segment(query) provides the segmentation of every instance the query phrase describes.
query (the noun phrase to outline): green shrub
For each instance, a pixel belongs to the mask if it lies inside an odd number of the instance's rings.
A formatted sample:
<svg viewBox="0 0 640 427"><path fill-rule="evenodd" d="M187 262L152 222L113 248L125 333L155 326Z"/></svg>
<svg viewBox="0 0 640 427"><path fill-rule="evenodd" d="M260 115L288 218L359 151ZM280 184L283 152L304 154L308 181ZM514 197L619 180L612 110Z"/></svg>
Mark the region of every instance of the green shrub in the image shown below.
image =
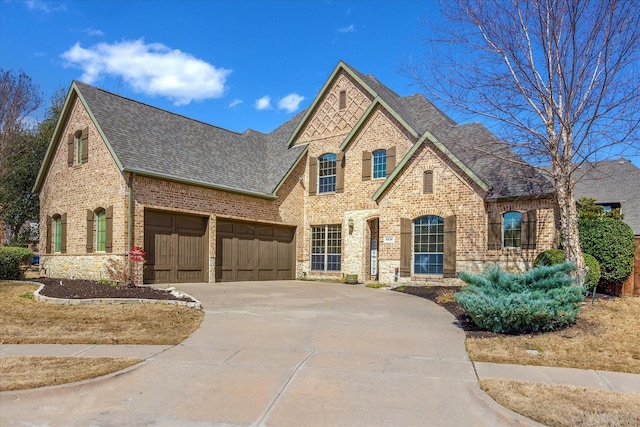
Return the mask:
<svg viewBox="0 0 640 427"><path fill-rule="evenodd" d="M635 252L635 241L632 229L628 224L618 220L605 218L593 221L579 220L580 244L583 252L592 255L600 263L601 271L600 283L604 289L621 285L631 274L633 267Z"/></svg>
<svg viewBox="0 0 640 427"><path fill-rule="evenodd" d="M585 279L584 285L587 290L591 290L598 285L601 275L601 268L599 262L591 255L584 253L583 258L584 262L588 269ZM542 252L537 256L534 265L536 267L544 265L556 265L565 262L565 252L561 249L555 249Z"/></svg>
<svg viewBox="0 0 640 427"><path fill-rule="evenodd" d="M517 334L555 330L575 322L575 318L580 310L584 287L573 286L575 280L568 275L574 268L567 262L550 266L541 266L524 273L515 274L502 271L498 268L492 268L479 275L461 273L459 277L469 285L455 295L456 301L463 307L478 326L496 333Z"/></svg>
<svg viewBox="0 0 640 427"><path fill-rule="evenodd" d="M560 249L553 249L555 250L550 250L542 252L537 256L535 260L534 265L536 267L543 265L548 265L546 266L558 264L565 262L565 254L564 250Z"/></svg>
<svg viewBox="0 0 640 427"><path fill-rule="evenodd" d="M588 267L588 271L586 275L584 285L587 290L592 290L597 287L601 277L601 268L600 264L596 258L586 253L583 256L584 264Z"/></svg>
<svg viewBox="0 0 640 427"><path fill-rule="evenodd" d="M4 280L9 279L20 279L24 278L24 272L21 265L30 263L34 253L28 249L20 247L0 247L0 279Z"/></svg>

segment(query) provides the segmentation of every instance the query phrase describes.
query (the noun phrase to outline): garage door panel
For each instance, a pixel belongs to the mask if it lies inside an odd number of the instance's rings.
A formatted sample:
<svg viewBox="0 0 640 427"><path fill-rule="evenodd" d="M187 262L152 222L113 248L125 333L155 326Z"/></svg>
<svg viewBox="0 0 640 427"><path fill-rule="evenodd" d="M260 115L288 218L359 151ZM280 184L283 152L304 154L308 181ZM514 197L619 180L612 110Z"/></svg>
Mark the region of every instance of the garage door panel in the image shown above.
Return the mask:
<svg viewBox="0 0 640 427"><path fill-rule="evenodd" d="M219 220L216 225L217 240L216 261L216 280L229 281L292 279L294 275L293 244L294 246L295 227L284 227L261 223L249 223Z"/></svg>
<svg viewBox="0 0 640 427"><path fill-rule="evenodd" d="M147 264L145 268L144 281L150 283L197 282L204 280L205 262L205 246L204 238L206 230L207 218L174 213L155 211L145 211L145 248L147 252Z"/></svg>

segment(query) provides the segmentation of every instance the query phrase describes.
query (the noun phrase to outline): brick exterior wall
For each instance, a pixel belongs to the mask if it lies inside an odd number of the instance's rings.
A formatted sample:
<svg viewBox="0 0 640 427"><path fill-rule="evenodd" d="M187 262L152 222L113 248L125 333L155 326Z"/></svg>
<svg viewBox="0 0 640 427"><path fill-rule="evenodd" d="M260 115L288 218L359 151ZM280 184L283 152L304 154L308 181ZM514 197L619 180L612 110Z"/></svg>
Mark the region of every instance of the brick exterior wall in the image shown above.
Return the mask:
<svg viewBox="0 0 640 427"><path fill-rule="evenodd" d="M365 119L345 150L344 192L309 195L309 185L318 178L310 175L309 159L328 153L340 153L340 147L373 101L372 97L345 72L339 72L320 97L307 121L303 124L293 144L308 144L307 158L299 162L278 191L277 198L272 200L121 173L81 103L76 100L56 147L56 152L41 190L41 224L46 224L46 217L67 213L67 252L63 254L43 254L40 265L53 277L84 277L94 279L105 277L104 262L107 257L124 257L128 248L128 194L130 181L134 200L132 245L144 246L144 211L148 209L179 212L208 218L207 240L208 282L215 282L216 218L222 218L296 226L296 276L312 278L341 278L346 274L356 274L361 282L377 280L383 283L419 283L442 280L442 276L415 276L398 279L394 273L400 262L400 226L402 218L414 220L424 215L456 216L456 270L478 271L489 261L514 269L528 268L540 251L552 248L556 237L553 206L550 200L520 200L490 204L485 203L483 190L431 143L424 143L377 201L371 198L386 179L362 179L363 152L395 148L396 164L400 163L417 141L392 115L378 104ZM488 213L490 209L524 211L538 209L538 244L536 250L506 249L491 251L487 249ZM336 224L342 227L341 272L311 271L311 226ZM86 254L86 210L113 206L113 252L109 254ZM89 126L89 158L87 163L68 167L66 135ZM377 240L378 248L377 276L371 274L371 240ZM433 171L433 193L423 193L424 171ZM346 107L341 109L339 103L340 91L346 92ZM46 241L46 226L41 226L41 247Z"/></svg>
<svg viewBox="0 0 640 427"><path fill-rule="evenodd" d="M41 256L40 267L46 275L53 277L98 279L108 277L104 264L107 258L124 258L127 250L127 217L126 213L127 193L127 184L82 103L76 97L71 112L54 147L55 153L39 195L40 199L40 246ZM87 209L106 208L113 205L113 251L109 254L101 253L87 254ZM47 216L67 214L67 238L66 253L50 253L49 247L45 250L47 238ZM73 166L69 167L67 161L68 149L67 136L87 127L89 128L88 147L88 162L76 165L75 158Z"/></svg>

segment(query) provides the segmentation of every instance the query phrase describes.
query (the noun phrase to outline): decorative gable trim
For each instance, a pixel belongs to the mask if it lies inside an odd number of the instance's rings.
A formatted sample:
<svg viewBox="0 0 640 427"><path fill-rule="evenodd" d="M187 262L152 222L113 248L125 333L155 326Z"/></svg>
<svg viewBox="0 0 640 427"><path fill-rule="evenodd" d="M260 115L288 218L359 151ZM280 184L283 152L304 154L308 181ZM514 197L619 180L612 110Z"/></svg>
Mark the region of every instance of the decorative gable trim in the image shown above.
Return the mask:
<svg viewBox="0 0 640 427"><path fill-rule="evenodd" d="M479 177L439 141L428 130L413 146L384 182L373 195L372 198L376 203L391 183L410 161L413 156L418 150L424 144L428 141L434 144L438 149L467 175L479 186L485 191L489 190L490 186Z"/></svg>
<svg viewBox="0 0 640 427"><path fill-rule="evenodd" d="M61 138L61 133L72 111L73 105L76 99L79 99L97 130L120 171L124 170L123 166L101 128L99 124L81 93L75 82L73 82L70 88L69 93L63 106L62 113L57 123L51 140L48 147L33 188L33 193L39 193L49 168L59 144L55 143ZM85 133L83 132L83 138Z"/></svg>
<svg viewBox="0 0 640 427"><path fill-rule="evenodd" d="M419 138L419 133L414 129L382 99L377 95L376 97L344 140L340 147L340 151L345 151L357 133L375 109L379 105L392 115L392 117L398 121L410 134L416 138Z"/></svg>
<svg viewBox="0 0 640 427"><path fill-rule="evenodd" d="M323 95L331 85L337 75L342 71L346 73L367 91L374 98L379 98L378 94L355 73L347 64L340 60L339 62L322 87L314 99L313 103L307 108L307 110L295 129L287 141L287 146L291 147L301 131L315 112L315 110ZM366 111L363 117L367 115Z"/></svg>

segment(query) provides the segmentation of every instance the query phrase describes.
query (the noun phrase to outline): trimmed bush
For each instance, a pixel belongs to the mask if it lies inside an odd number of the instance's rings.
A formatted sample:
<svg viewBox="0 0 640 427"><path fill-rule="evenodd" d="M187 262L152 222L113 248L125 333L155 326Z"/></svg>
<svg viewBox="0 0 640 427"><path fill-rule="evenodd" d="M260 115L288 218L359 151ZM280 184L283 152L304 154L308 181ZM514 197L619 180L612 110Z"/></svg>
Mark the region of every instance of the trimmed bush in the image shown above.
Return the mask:
<svg viewBox="0 0 640 427"><path fill-rule="evenodd" d="M588 269L585 279L584 287L588 290L591 290L598 285L601 275L601 268L599 262L591 255L584 253L583 258L584 262ZM558 249L542 252L537 256L534 265L536 267L544 265L556 265L565 262L565 254L564 250Z"/></svg>
<svg viewBox="0 0 640 427"><path fill-rule="evenodd" d="M4 280L9 279L20 279L24 278L24 272L20 265L30 264L33 255L32 251L26 248L18 247L0 247L0 279Z"/></svg>
<svg viewBox="0 0 640 427"><path fill-rule="evenodd" d="M628 224L618 220L605 218L593 221L579 220L580 244L583 252L592 255L600 263L601 271L601 277L600 284L605 288L611 289L623 284L632 272L635 254L635 241L632 229Z"/></svg>
<svg viewBox="0 0 640 427"><path fill-rule="evenodd" d="M596 258L586 253L582 255L585 264L589 269L586 275L584 285L587 290L594 290L597 286L600 280L601 276L601 268L600 264Z"/></svg>
<svg viewBox="0 0 640 427"><path fill-rule="evenodd" d="M537 256L533 266L537 267L543 265L554 265L559 264L565 262L565 254L564 250L560 249L553 249L555 250L550 250L542 252Z"/></svg>
<svg viewBox="0 0 640 427"><path fill-rule="evenodd" d="M524 273L515 274L502 271L498 268L492 268L479 275L461 273L459 277L469 285L455 295L456 301L463 307L478 326L496 333L517 334L555 330L574 323L583 301L583 287L573 286L575 281L570 275L574 265L567 262L550 266L541 266Z"/></svg>

